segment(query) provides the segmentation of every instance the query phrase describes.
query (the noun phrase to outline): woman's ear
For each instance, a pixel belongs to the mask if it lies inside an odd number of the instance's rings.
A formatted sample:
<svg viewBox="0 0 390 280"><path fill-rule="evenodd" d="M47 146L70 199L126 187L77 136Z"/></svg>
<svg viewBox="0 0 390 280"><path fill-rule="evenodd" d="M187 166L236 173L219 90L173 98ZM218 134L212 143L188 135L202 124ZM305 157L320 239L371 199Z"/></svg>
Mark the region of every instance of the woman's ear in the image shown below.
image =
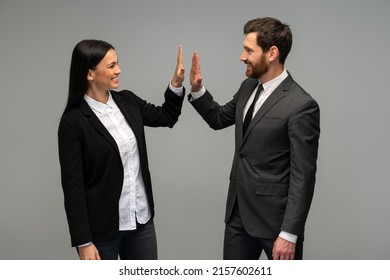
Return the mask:
<svg viewBox="0 0 390 280"><path fill-rule="evenodd" d="M88 70L87 79L89 81L93 81L94 79L94 74L92 70L90 69Z"/></svg>

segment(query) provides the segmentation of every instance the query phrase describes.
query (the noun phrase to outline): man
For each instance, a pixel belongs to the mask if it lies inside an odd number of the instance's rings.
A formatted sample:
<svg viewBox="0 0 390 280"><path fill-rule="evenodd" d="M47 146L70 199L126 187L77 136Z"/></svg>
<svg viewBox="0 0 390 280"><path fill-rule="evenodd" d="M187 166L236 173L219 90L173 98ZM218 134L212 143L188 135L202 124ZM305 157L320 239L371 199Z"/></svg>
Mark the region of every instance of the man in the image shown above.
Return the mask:
<svg viewBox="0 0 390 280"><path fill-rule="evenodd" d="M235 150L226 207L224 247L224 259L258 259L263 250L269 259L303 259L303 250L304 228L312 200L314 189L319 136L319 107L315 100L299 86L285 69L284 64L292 45L292 34L289 26L273 18L258 18L248 22L244 27L243 51L239 59L246 64L246 78L231 101L221 107L203 85L198 53L194 52L190 77L192 90L188 100L213 130L221 129L235 124Z"/></svg>

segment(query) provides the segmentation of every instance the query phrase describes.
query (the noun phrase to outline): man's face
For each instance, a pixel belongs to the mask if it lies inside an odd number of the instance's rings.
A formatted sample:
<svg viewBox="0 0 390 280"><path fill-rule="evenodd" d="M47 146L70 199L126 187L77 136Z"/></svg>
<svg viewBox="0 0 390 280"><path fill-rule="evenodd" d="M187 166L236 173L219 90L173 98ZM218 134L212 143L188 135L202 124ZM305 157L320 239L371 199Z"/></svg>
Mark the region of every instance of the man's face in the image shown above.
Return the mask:
<svg viewBox="0 0 390 280"><path fill-rule="evenodd" d="M257 33L253 32L254 33L248 33L245 37L243 44L244 49L239 59L247 65L246 74L247 77L259 79L268 71L268 65L266 60L266 56L261 47L257 45Z"/></svg>

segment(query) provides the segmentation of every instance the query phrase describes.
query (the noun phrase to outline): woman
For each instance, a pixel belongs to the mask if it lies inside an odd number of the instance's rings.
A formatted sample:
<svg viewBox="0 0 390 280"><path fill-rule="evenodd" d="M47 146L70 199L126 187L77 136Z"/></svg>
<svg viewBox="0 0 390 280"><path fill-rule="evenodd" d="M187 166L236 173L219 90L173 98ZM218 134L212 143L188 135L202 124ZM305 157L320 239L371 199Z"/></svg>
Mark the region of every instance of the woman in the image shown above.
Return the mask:
<svg viewBox="0 0 390 280"><path fill-rule="evenodd" d="M176 68L171 82L165 92L165 103L161 106L156 106L146 102L130 91L124 90L118 92L110 89L117 89L119 85L118 77L121 73L116 52L111 44L98 40L82 40L73 49L70 71L68 102L60 122L58 133L62 185L64 193L65 207L72 243L77 249L80 259L119 259L153 259L157 259L157 251L156 236L153 222L154 208L151 180L149 171L145 138L144 126L159 127L172 127L177 121L180 114L185 90L182 85L184 78L184 68L182 62L182 47L179 47Z"/></svg>

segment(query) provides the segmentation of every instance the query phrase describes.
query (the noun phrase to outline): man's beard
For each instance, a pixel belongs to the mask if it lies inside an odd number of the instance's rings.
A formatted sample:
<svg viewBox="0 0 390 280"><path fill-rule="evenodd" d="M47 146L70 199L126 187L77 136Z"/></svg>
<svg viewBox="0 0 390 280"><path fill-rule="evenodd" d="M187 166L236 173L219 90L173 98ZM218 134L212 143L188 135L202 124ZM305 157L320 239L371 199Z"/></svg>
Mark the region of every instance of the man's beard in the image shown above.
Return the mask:
<svg viewBox="0 0 390 280"><path fill-rule="evenodd" d="M267 64L265 59L265 55L262 55L259 63L254 66L251 64L249 65L253 68L252 69L251 73L246 72L247 77L252 78L258 79L262 77L265 73L267 73L269 68Z"/></svg>

